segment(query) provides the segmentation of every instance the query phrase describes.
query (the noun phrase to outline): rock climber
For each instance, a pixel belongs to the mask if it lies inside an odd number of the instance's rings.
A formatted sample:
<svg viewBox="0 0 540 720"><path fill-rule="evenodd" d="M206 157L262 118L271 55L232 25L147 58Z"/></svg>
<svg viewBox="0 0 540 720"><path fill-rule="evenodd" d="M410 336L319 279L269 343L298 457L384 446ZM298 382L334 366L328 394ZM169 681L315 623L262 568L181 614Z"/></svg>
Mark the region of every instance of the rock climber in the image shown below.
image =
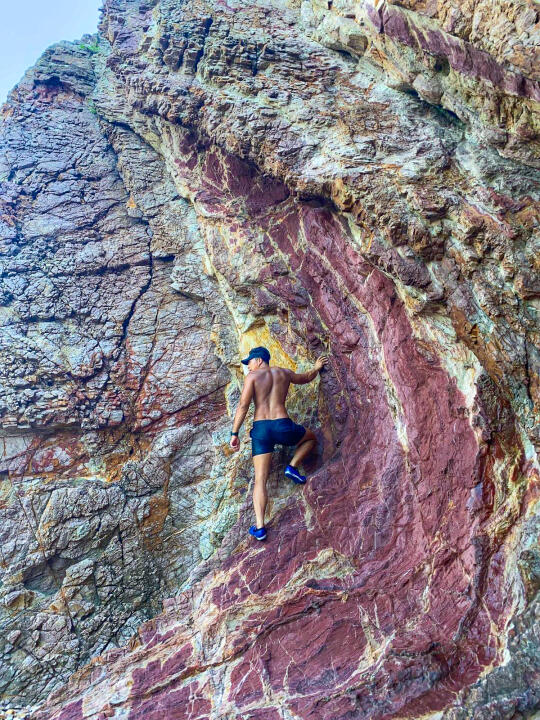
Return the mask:
<svg viewBox="0 0 540 720"><path fill-rule="evenodd" d="M255 474L253 501L257 524L249 527L249 533L259 540L265 540L267 535L264 520L267 501L267 491L266 487L274 444L296 446L294 455L284 472L286 476L298 484L304 484L307 478L299 473L298 466L311 451L317 442L316 435L312 430L294 422L288 415L285 405L285 401L290 384L304 384L313 380L321 369L328 361L325 355L320 356L311 370L298 374L287 368L276 366L269 367L270 353L267 348L260 346L251 349L247 357L241 361L248 369L232 428L230 445L236 452L241 447L238 434L253 399L255 403L254 421L250 433Z"/></svg>

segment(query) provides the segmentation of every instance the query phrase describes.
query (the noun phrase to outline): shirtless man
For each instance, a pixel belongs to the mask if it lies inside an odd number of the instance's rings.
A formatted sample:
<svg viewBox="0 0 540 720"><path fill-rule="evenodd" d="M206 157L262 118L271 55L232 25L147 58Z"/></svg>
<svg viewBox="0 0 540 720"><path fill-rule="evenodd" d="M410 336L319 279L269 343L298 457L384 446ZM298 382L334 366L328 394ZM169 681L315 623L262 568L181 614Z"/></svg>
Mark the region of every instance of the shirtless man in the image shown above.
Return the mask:
<svg viewBox="0 0 540 720"><path fill-rule="evenodd" d="M304 373L298 374L289 369L276 366L269 367L270 352L264 347L259 346L250 350L248 357L240 361L250 369L245 381L233 423L230 445L236 452L240 447L238 433L253 398L255 402L254 420L250 435L252 442L252 454L255 472L255 481L253 493L253 501L257 524L250 527L249 533L259 540L266 540L266 530L264 526L264 518L267 501L266 483L269 473L274 444L296 445L296 450L290 463L285 470L285 475L296 483L303 484L307 479L298 472L297 467L313 448L318 439L313 431L293 422L284 406L290 383L304 384L313 380L321 369L328 361L325 355L319 357L313 369Z"/></svg>

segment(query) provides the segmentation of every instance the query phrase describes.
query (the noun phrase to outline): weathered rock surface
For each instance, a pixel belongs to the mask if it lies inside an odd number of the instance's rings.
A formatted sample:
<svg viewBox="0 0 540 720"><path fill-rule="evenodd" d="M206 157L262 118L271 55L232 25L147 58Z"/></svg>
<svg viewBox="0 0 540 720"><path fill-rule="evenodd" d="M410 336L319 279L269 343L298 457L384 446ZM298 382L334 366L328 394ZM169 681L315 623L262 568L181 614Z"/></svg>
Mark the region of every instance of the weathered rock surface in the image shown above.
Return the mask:
<svg viewBox="0 0 540 720"><path fill-rule="evenodd" d="M0 690L6 707L40 706L30 714L43 720L87 718L331 719L421 717L521 718L539 711L538 606L539 353L538 196L538 15L533 4L381 3L106 0L98 35L50 47L14 89L2 109L0 170L2 359L0 500L2 565ZM245 539L252 514L250 443L233 455L227 445L242 378L240 359L254 343L269 346L274 364L305 368L324 350L332 360L315 384L294 388L288 405L292 418L314 428L321 440L305 488L291 487L281 476L286 450L276 453L270 482L269 539L262 548Z"/></svg>

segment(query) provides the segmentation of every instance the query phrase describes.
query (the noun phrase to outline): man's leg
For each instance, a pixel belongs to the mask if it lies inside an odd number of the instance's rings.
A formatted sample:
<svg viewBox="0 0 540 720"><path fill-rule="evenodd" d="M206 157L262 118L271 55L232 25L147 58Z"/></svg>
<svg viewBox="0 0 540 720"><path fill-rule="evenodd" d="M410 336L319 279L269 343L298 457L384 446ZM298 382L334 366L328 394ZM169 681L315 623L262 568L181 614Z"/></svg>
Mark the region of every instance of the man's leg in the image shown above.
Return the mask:
<svg viewBox="0 0 540 720"><path fill-rule="evenodd" d="M267 501L267 492L266 485L269 473L272 456L272 452L258 454L253 456L253 460L255 472L255 477L253 493L253 501L256 518L256 526L258 529L264 527L264 518Z"/></svg>
<svg viewBox="0 0 540 720"><path fill-rule="evenodd" d="M317 438L314 432L310 429L306 429L306 432L300 441L296 446L296 450L292 459L289 464L296 469L304 458L310 453L317 442Z"/></svg>

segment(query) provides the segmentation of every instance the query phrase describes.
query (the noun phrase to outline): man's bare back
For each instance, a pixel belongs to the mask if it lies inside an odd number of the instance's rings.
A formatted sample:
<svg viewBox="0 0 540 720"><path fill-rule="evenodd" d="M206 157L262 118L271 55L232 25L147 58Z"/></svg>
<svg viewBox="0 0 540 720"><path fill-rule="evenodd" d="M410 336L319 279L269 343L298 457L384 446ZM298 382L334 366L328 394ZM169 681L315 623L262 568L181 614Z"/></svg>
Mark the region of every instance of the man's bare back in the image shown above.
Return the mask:
<svg viewBox="0 0 540 720"><path fill-rule="evenodd" d="M271 366L252 371L253 377L253 388L255 408L254 417L254 421L259 420L285 418L289 417L285 406L285 402L291 381L288 369L282 368L278 366Z"/></svg>

